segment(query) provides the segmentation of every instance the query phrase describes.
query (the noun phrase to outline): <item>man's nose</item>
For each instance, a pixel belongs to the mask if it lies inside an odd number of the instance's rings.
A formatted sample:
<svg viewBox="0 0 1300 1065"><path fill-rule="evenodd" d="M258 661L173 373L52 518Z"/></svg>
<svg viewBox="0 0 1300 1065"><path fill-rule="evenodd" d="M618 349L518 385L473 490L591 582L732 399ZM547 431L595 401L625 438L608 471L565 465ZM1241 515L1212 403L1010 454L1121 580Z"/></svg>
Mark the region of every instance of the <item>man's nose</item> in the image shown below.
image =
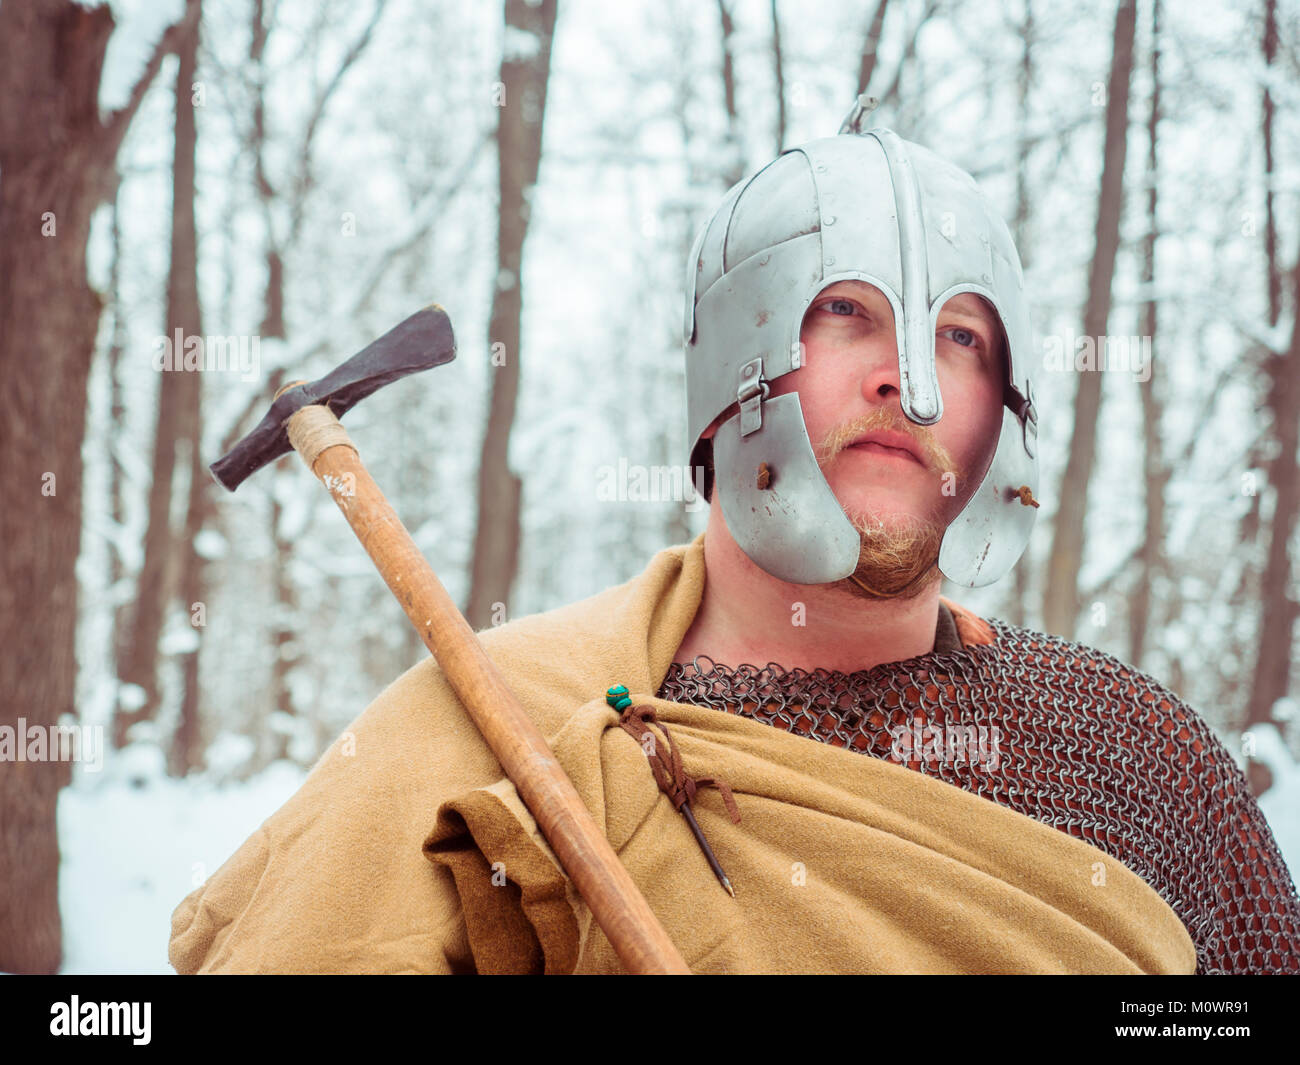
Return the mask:
<svg viewBox="0 0 1300 1065"><path fill-rule="evenodd" d="M862 365L860 386L863 397L873 405L885 401L896 400L901 402L901 380L896 337L891 329L888 335L873 338L868 350L862 353Z"/></svg>

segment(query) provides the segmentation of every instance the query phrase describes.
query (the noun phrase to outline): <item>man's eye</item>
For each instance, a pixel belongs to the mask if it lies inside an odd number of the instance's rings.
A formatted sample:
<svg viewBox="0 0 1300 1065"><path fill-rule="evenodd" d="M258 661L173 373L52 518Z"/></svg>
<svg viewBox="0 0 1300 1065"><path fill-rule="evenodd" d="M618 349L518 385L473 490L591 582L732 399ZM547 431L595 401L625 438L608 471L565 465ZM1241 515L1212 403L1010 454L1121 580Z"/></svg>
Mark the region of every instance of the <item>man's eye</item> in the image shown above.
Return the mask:
<svg viewBox="0 0 1300 1065"><path fill-rule="evenodd" d="M845 299L831 299L822 304L823 309L831 310L831 313L843 316L849 316L855 313L856 307L852 301Z"/></svg>
<svg viewBox="0 0 1300 1065"><path fill-rule="evenodd" d="M975 348L980 345L979 337L973 331L959 327L951 327L940 332L950 335L959 345Z"/></svg>

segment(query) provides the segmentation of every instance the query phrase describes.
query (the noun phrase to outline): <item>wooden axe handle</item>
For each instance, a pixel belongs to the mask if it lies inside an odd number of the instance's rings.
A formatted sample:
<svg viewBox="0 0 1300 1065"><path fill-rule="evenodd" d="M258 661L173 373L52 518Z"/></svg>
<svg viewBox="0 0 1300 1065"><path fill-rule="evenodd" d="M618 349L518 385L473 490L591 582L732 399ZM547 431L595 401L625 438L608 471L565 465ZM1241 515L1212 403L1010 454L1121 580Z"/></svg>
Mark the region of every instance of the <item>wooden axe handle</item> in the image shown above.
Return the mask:
<svg viewBox="0 0 1300 1065"><path fill-rule="evenodd" d="M583 803L544 738L486 654L484 648L368 472L340 423L327 407L311 403L288 418L289 439L328 490L506 772L628 971L635 974L689 974L688 967Z"/></svg>

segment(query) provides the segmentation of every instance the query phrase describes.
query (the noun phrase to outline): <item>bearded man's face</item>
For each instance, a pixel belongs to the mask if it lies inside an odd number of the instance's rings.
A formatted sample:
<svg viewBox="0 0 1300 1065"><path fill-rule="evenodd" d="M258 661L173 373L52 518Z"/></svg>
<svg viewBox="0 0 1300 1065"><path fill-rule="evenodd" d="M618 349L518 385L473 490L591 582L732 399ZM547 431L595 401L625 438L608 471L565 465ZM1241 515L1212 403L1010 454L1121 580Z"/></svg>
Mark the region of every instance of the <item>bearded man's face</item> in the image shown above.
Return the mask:
<svg viewBox="0 0 1300 1065"><path fill-rule="evenodd" d="M801 325L802 356L800 370L779 377L772 387L772 396L798 391L808 433L826 479L863 541L856 573L835 584L851 594L872 599L913 597L940 579L937 562L944 529L966 503L991 463L1000 430L1005 373L1003 333L995 311L981 297L965 292L946 302L936 322L936 371L944 406L942 418L932 426L915 425L902 412L896 331L891 304L881 291L863 281L845 280L827 287L812 302Z"/></svg>

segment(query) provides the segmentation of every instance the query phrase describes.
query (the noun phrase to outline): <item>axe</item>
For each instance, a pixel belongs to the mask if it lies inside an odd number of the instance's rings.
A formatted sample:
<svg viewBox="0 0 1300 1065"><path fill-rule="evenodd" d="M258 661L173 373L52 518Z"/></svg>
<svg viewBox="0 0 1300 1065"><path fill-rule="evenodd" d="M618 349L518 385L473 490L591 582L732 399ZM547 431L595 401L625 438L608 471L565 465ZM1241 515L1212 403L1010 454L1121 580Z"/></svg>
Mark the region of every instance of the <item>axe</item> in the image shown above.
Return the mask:
<svg viewBox="0 0 1300 1065"><path fill-rule="evenodd" d="M686 974L690 970L591 816L531 718L505 682L394 511L365 468L338 417L362 399L398 378L449 362L456 354L450 321L442 307L432 304L410 317L315 383L295 382L280 390L262 421L227 454L209 467L218 482L232 492L252 473L294 449L327 488L517 790L629 973Z"/></svg>

